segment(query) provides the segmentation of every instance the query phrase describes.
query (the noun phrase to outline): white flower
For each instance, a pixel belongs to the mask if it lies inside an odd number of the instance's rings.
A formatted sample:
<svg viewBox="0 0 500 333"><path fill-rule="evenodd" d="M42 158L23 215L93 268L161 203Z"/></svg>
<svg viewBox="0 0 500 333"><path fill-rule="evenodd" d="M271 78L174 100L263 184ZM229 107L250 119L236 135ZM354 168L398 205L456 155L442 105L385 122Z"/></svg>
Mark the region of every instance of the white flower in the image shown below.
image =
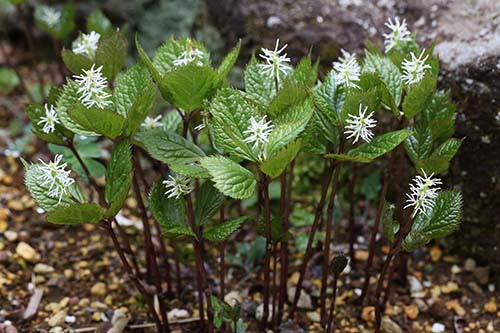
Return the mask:
<svg viewBox="0 0 500 333"><path fill-rule="evenodd" d="M360 136L365 142L370 142L374 135L371 129L375 127L377 122L376 120L372 118L374 112L369 113L371 114L365 115L368 109L367 105L364 109L362 103L359 106L358 116L350 114L347 116L349 117L346 121L348 125L345 128L344 134L348 135L347 139L354 137L353 143L356 143Z"/></svg>
<svg viewBox="0 0 500 333"><path fill-rule="evenodd" d="M426 69L431 69L432 67L426 63L427 58L428 60L429 54L423 58L425 51L423 49L418 59L412 51L410 54L412 60L405 59L402 65L404 73L403 72L402 78L406 83L408 85L414 84L420 82L424 77Z"/></svg>
<svg viewBox="0 0 500 333"><path fill-rule="evenodd" d="M250 135L243 140L246 143L253 143L253 149L260 149L259 157L264 160L265 156L264 149L268 141L269 136L271 133L274 126L271 121L266 121L267 116L265 115L259 120L261 121L256 121L253 115L250 119L250 124L247 130L242 133Z"/></svg>
<svg viewBox="0 0 500 333"><path fill-rule="evenodd" d="M107 84L107 79L101 74L102 66L95 69L95 64L88 70L83 70L83 74L79 75L74 75L75 80L79 87L77 92L79 96L79 100L85 107L89 108L96 106L101 109L113 103L108 99L112 96L106 92Z"/></svg>
<svg viewBox="0 0 500 333"><path fill-rule="evenodd" d="M400 21L399 17L395 17L394 23L390 17L384 25L392 31L389 33L384 33L383 35L384 39L385 51L387 53L399 43L403 42L407 42L411 41L411 33L407 28L407 24L405 19Z"/></svg>
<svg viewBox="0 0 500 333"><path fill-rule="evenodd" d="M45 133L51 133L55 130L55 126L56 124L60 124L57 113L53 105L48 106L48 104L44 104L45 112L45 116L40 117L40 120L36 123L39 125L43 125L42 131Z"/></svg>
<svg viewBox="0 0 500 333"><path fill-rule="evenodd" d="M61 163L62 155L56 155L53 161L46 163L41 160L39 160L42 164L40 168L42 170L43 174L40 180L42 181L41 186L48 186L48 196L52 197L57 198L59 203L61 202L63 196L68 193L68 187L75 182L70 176L70 170L65 170L67 163Z"/></svg>
<svg viewBox="0 0 500 333"><path fill-rule="evenodd" d="M438 196L438 192L441 188L438 186L442 184L441 179L437 178L432 179L433 174L427 176L425 172L422 169L423 177L419 175L415 176L413 180L414 184L410 184L410 193L407 194L407 205L403 208L414 207L414 210L411 217L415 217L419 213L429 214L432 210L434 208L435 200Z"/></svg>
<svg viewBox="0 0 500 333"><path fill-rule="evenodd" d="M50 27L52 28L53 27L57 24L61 17L61 12L51 7L47 6L42 6L42 12L40 18L40 19Z"/></svg>
<svg viewBox="0 0 500 333"><path fill-rule="evenodd" d="M261 48L263 54L258 55L267 62L264 64L257 65L262 68L264 74L268 74L279 82L280 82L280 75L286 76L291 69L291 68L288 64L291 60L286 53L282 55L281 54L287 46L287 43L280 49L278 49L279 45L279 39L276 40L275 50L270 50L265 48Z"/></svg>
<svg viewBox="0 0 500 333"><path fill-rule="evenodd" d="M340 82L346 87L359 88L359 86L353 82L358 82L360 78L361 68L356 59L356 54L351 54L342 49L341 51L342 55L338 62L333 62L333 68L335 72L334 76L336 80Z"/></svg>
<svg viewBox="0 0 500 333"><path fill-rule="evenodd" d="M191 185L189 184L190 182L189 178L187 178L181 175L174 175L176 176L169 175L169 179L162 181L167 190L165 193L170 198L174 198L178 199L181 195L189 194L193 189Z"/></svg>
<svg viewBox="0 0 500 333"><path fill-rule="evenodd" d="M161 119L162 119L162 115L158 115L157 117L153 118L147 116L143 123L140 125L143 127L151 129L155 128L160 127L162 126Z"/></svg>
<svg viewBox="0 0 500 333"><path fill-rule="evenodd" d="M188 64L197 60L197 66L202 66L203 64L202 60L204 56L204 52L194 46L191 42L189 40L186 46L186 50L183 51L178 58L173 61L174 66L177 67L184 66Z"/></svg>
<svg viewBox="0 0 500 333"><path fill-rule="evenodd" d="M100 34L92 30L89 34L82 34L73 42L72 47L72 51L76 54L81 54L85 55L90 58L93 58L97 49L99 40L100 38Z"/></svg>

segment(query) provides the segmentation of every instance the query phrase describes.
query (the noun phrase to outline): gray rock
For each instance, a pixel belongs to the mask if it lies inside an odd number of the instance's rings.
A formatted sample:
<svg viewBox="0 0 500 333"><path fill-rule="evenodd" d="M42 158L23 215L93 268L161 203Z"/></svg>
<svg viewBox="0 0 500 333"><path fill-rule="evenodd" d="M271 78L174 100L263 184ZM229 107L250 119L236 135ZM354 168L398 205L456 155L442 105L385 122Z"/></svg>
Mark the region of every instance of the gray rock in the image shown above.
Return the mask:
<svg viewBox="0 0 500 333"><path fill-rule="evenodd" d="M388 333L403 333L402 329L401 328L397 323L392 320L387 316L383 316L385 317L382 317L381 326L382 331Z"/></svg>

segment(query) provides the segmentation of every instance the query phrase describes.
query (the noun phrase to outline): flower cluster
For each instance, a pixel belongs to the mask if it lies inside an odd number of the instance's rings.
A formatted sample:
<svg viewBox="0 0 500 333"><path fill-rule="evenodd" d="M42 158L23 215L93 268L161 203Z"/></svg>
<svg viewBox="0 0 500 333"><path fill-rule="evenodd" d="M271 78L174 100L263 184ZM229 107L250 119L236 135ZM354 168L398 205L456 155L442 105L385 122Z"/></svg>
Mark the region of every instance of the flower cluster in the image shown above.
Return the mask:
<svg viewBox="0 0 500 333"><path fill-rule="evenodd" d="M195 61L197 61L197 66L202 66L203 64L202 60L204 56L204 52L197 48L190 42L189 42L185 51L182 52L178 58L173 61L174 66L177 67L184 66Z"/></svg>
<svg viewBox="0 0 500 333"><path fill-rule="evenodd" d="M100 38L100 34L92 30L89 34L82 34L73 42L72 47L72 51L76 54L82 54L92 59L93 58L98 47L98 43Z"/></svg>
<svg viewBox="0 0 500 333"><path fill-rule="evenodd" d="M40 18L40 19L50 27L53 28L57 24L61 17L61 12L51 7L47 6L42 6L41 10L42 12Z"/></svg>
<svg viewBox="0 0 500 333"><path fill-rule="evenodd" d="M39 125L43 125L42 131L47 134L52 133L55 129L55 125L60 123L57 113L53 105L48 106L48 104L44 105L45 112L45 116L40 117L40 120L36 123Z"/></svg>
<svg viewBox="0 0 500 333"><path fill-rule="evenodd" d="M107 85L107 81L101 72L102 66L95 68L95 64L88 70L83 70L83 74L74 76L76 82L79 86L78 90L79 100L85 107L90 108L94 106L102 109L113 103L108 99L112 96L106 91Z"/></svg>
<svg viewBox="0 0 500 333"><path fill-rule="evenodd" d="M253 143L253 149L260 149L259 157L264 160L265 156L265 146L268 142L268 140L274 126L271 121L266 121L268 116L264 115L258 122L253 116L250 119L250 124L247 130L242 133L248 135L243 141L246 143Z"/></svg>
<svg viewBox="0 0 500 333"><path fill-rule="evenodd" d="M403 81L408 85L414 84L419 82L423 79L425 74L425 70L433 68L430 65L426 64L427 58L428 60L429 55L424 56L425 52L425 48L421 53L418 58L417 58L413 52L410 52L411 60L405 59L402 64L403 70L404 72L402 76Z"/></svg>
<svg viewBox="0 0 500 333"><path fill-rule="evenodd" d="M434 207L435 201L438 195L439 187L442 183L441 179L437 178L433 178L433 174L427 176L425 172L422 169L423 177L419 175L415 176L413 180L413 184L410 184L410 193L407 194L407 205L403 208L414 207L414 210L411 217L415 217L419 213L423 213L428 215Z"/></svg>
<svg viewBox="0 0 500 333"><path fill-rule="evenodd" d="M377 122L376 120L372 118L374 112L372 112L367 115L366 114L368 110L367 106L363 108L363 104L359 104L358 116L351 114L348 115L349 118L346 120L347 124L344 134L348 135L347 138L348 139L355 137L353 143L356 143L360 137L366 142L370 142L374 135L371 129L375 127Z"/></svg>
<svg viewBox="0 0 500 333"><path fill-rule="evenodd" d="M277 80L277 82L280 82L280 75L286 76L292 68L288 64L291 60L286 53L282 55L281 54L289 44L285 44L280 50L279 47L279 38L276 41L275 49L273 50L262 48L261 49L263 53L258 55L267 62L263 64L258 65L263 69L263 73L269 75Z"/></svg>
<svg viewBox="0 0 500 333"><path fill-rule="evenodd" d="M141 125L143 127L150 129L151 129L163 126L162 125L161 120L162 119L162 115L159 115L154 118L147 116L146 118Z"/></svg>
<svg viewBox="0 0 500 333"><path fill-rule="evenodd" d="M360 81L361 68L358 63L355 54L351 54L346 51L342 49L341 51L342 55L337 62L333 62L333 68L335 72L335 79L348 88L359 88L359 86L353 82Z"/></svg>
<svg viewBox="0 0 500 333"><path fill-rule="evenodd" d="M387 27L391 30L390 33L383 33L384 38L385 52L387 53L392 49L399 44L411 41L411 33L407 28L407 24L404 18L401 22L398 16L394 18L394 23L390 17L385 24L386 28Z"/></svg>
<svg viewBox="0 0 500 333"><path fill-rule="evenodd" d="M182 196L190 193L194 189L190 184L190 179L180 175L174 175L176 176L169 175L169 179L162 181L167 190L165 193L169 198L174 198L178 199Z"/></svg>
<svg viewBox="0 0 500 333"><path fill-rule="evenodd" d="M62 155L56 155L53 161L46 163L41 160L39 160L42 164L40 168L43 173L41 180L41 186L48 186L48 191L47 195L54 198L58 198L58 202L60 203L64 195L68 194L68 189L75 181L70 176L71 170L65 170L67 163L61 163Z"/></svg>

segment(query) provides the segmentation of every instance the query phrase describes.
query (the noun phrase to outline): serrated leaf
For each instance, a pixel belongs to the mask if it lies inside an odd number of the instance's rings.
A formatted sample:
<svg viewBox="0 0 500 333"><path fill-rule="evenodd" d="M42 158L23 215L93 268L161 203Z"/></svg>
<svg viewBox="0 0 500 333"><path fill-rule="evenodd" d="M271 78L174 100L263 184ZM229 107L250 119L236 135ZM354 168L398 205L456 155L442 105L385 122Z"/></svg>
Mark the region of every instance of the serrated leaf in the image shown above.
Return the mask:
<svg viewBox="0 0 500 333"><path fill-rule="evenodd" d="M224 195L220 192L213 186L211 182L204 182L201 187L197 196L195 211L195 220L198 225L204 225L218 210L224 200Z"/></svg>
<svg viewBox="0 0 500 333"><path fill-rule="evenodd" d="M433 142L432 135L431 131L429 127L424 125L422 126L419 122L412 130L412 135L408 137L405 141L405 148L408 154L414 163L427 157L431 153Z"/></svg>
<svg viewBox="0 0 500 333"><path fill-rule="evenodd" d="M295 158L301 147L301 140L297 140L292 142L280 151L270 158L261 163L259 167L265 174L272 178L278 177L285 169L290 162Z"/></svg>
<svg viewBox="0 0 500 333"><path fill-rule="evenodd" d="M114 202L122 193L125 189L129 189L131 185L132 175L132 160L130 146L126 139L114 145L111 155L111 157L106 170L105 198L108 203Z"/></svg>
<svg viewBox="0 0 500 333"><path fill-rule="evenodd" d="M206 154L197 146L176 133L170 132L160 128L155 128L142 131L138 134L139 141L141 141L145 150L154 158L166 164L191 163L198 160Z"/></svg>
<svg viewBox="0 0 500 333"><path fill-rule="evenodd" d="M154 83L150 83L142 92L137 98L131 107L127 116L126 123L126 134L130 137L134 136L136 132L140 127L146 118L153 108L155 102L156 96L156 86Z"/></svg>
<svg viewBox="0 0 500 333"><path fill-rule="evenodd" d="M304 100L308 97L308 93L304 86L299 85L291 79L285 79L284 83L278 93L270 103L266 113L273 116L278 116L282 112L284 112L294 105L298 105L304 102Z"/></svg>
<svg viewBox="0 0 500 333"><path fill-rule="evenodd" d="M152 187L150 195L150 205L151 211L154 217L160 225L162 229L163 236L167 237L188 236L194 237L194 234L185 222L185 210L184 203L182 199L169 198L165 193L166 190L161 180L157 180Z"/></svg>
<svg viewBox="0 0 500 333"><path fill-rule="evenodd" d="M99 205L92 203L84 203L80 204L74 204L67 206L62 206L58 207L53 211L47 215L47 221L51 223L58 224L78 225L87 223L92 224L99 222L104 216L104 211Z"/></svg>
<svg viewBox="0 0 500 333"><path fill-rule="evenodd" d="M168 165L170 169L177 174L190 178L196 178L201 179L206 178L210 178L210 175L206 169L195 163L186 164L180 163L172 163Z"/></svg>
<svg viewBox="0 0 500 333"><path fill-rule="evenodd" d="M103 66L102 71L103 75L111 82L124 65L126 57L128 45L127 41L120 32L115 32L114 34L100 39L98 43L98 47L95 53L95 59L96 67Z"/></svg>
<svg viewBox="0 0 500 333"><path fill-rule="evenodd" d="M147 69L144 65L137 63L118 75L115 81L115 86L113 94L113 104L116 108L116 112L125 117L126 117L133 105L144 92L146 88L150 87L151 81L151 76Z"/></svg>
<svg viewBox="0 0 500 333"><path fill-rule="evenodd" d="M406 118L410 119L423 111L427 106L431 100L436 87L436 78L430 75L426 75L421 81L412 86L407 93L406 97L404 99L402 107L403 112Z"/></svg>
<svg viewBox="0 0 500 333"><path fill-rule="evenodd" d="M252 173L235 162L225 157L219 156L211 156L200 159L200 164L207 169L211 176L216 188L224 194L235 199L242 199L250 197L254 191L257 183L255 177Z"/></svg>
<svg viewBox="0 0 500 333"><path fill-rule="evenodd" d="M130 185L129 187L125 187L121 189L112 202L110 203L108 208L105 213L104 217L106 218L115 217L121 209L122 208L125 201L127 199L130 188Z"/></svg>
<svg viewBox="0 0 500 333"><path fill-rule="evenodd" d="M114 32L114 28L111 22L103 13L100 9L96 9L88 16L86 24L86 29L89 34L92 30L98 33L103 37L110 35Z"/></svg>
<svg viewBox="0 0 500 333"><path fill-rule="evenodd" d="M161 75L155 67L145 51L139 42L136 33L135 40L136 48L138 52L140 58L142 62L148 69L154 79L155 82L158 83L161 81Z"/></svg>
<svg viewBox="0 0 500 333"><path fill-rule="evenodd" d="M241 44L241 40L239 40L237 44L226 56L223 60L221 64L217 69L217 74L218 74L220 78L226 78L227 76L230 72L237 60L240 52Z"/></svg>
<svg viewBox="0 0 500 333"><path fill-rule="evenodd" d="M441 157L449 161L453 158L458 151L461 145L463 140L458 139L454 138L450 138L437 147L433 153L433 156Z"/></svg>
<svg viewBox="0 0 500 333"><path fill-rule="evenodd" d="M270 106L269 105L276 94L276 91L274 79L268 74L264 74L258 62L253 55L250 61L245 69L244 74L245 91L250 97L256 101L263 107Z"/></svg>
<svg viewBox="0 0 500 333"><path fill-rule="evenodd" d="M203 237L208 240L214 242L222 242L228 239L235 231L239 229L242 224L244 223L247 218L243 216L215 225L205 231Z"/></svg>
<svg viewBox="0 0 500 333"><path fill-rule="evenodd" d="M456 107L451 100L449 92L441 91L437 91L433 96L430 102L421 114L421 120L431 129L434 140L439 142L448 138L454 133L456 111Z"/></svg>
<svg viewBox="0 0 500 333"><path fill-rule="evenodd" d="M439 174L444 172L448 170L449 166L449 162L446 158L437 156L431 156L417 162L415 166L418 172L422 174L422 169L427 174Z"/></svg>
<svg viewBox="0 0 500 333"><path fill-rule="evenodd" d="M395 234L399 231L399 224L394 218L395 206L391 203L384 200L381 216L381 221L382 229L384 233L391 243L393 243L395 238Z"/></svg>
<svg viewBox="0 0 500 333"><path fill-rule="evenodd" d="M311 59L311 55L309 52L309 55L305 57L300 60L292 74L295 81L302 85L306 87L312 88L316 84L318 73L319 58L313 65Z"/></svg>
<svg viewBox="0 0 500 333"><path fill-rule="evenodd" d="M196 109L200 108L204 100L210 97L214 94L219 82L216 72L209 67L202 67L195 64L188 64L188 65L180 67L166 73L160 83L159 87L163 97L170 103L188 113Z"/></svg>
<svg viewBox="0 0 500 333"><path fill-rule="evenodd" d="M72 50L63 49L62 53L61 55L64 63L69 70L74 74L82 74L83 70L86 70L92 67L92 60L84 55L80 54L75 54Z"/></svg>
<svg viewBox="0 0 500 333"><path fill-rule="evenodd" d="M373 73L377 73L382 81L387 87L389 92L392 97L396 107L400 105L403 88L403 83L401 77L401 73L399 69L389 58L379 55L368 52L366 55L365 62L363 70Z"/></svg>
<svg viewBox="0 0 500 333"><path fill-rule="evenodd" d="M113 139L122 134L123 127L125 119L118 114L108 110L93 108L88 109L78 103L75 107L68 111L69 117L84 130L101 134L109 138Z"/></svg>
<svg viewBox="0 0 500 333"><path fill-rule="evenodd" d="M403 248L407 251L411 251L426 245L430 240L447 236L455 230L460 224L462 213L462 206L463 202L461 193L453 190L440 192L437 197L432 212L427 216L421 213L416 217L413 225L409 233L406 237L403 243Z"/></svg>
<svg viewBox="0 0 500 333"><path fill-rule="evenodd" d="M368 107L369 111L376 111L380 109L381 104L382 100L380 90L376 88L373 88L367 91L357 92L350 94L346 97L340 117L341 121L345 126L349 114L358 116L359 112L360 105L363 105L363 107Z"/></svg>
<svg viewBox="0 0 500 333"><path fill-rule="evenodd" d="M325 81L314 89L313 100L315 105L330 121L334 125L338 125L340 120L340 115L345 101L346 93L343 85L336 81L334 71L330 71Z"/></svg>

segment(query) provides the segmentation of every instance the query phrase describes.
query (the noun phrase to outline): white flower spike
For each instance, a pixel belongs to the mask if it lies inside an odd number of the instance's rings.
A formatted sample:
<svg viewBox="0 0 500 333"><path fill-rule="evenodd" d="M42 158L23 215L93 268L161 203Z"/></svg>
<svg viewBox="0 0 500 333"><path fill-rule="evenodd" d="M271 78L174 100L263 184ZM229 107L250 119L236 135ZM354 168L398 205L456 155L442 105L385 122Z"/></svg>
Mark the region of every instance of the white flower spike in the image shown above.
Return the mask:
<svg viewBox="0 0 500 333"><path fill-rule="evenodd" d="M57 24L61 17L61 12L51 7L47 6L43 6L42 9L42 13L40 19L44 22L50 27L52 28Z"/></svg>
<svg viewBox="0 0 500 333"><path fill-rule="evenodd" d="M42 131L47 134L52 133L55 129L55 125L60 123L57 113L53 105L50 105L46 104L44 105L45 111L45 116L40 117L40 120L36 123L39 125L43 125Z"/></svg>
<svg viewBox="0 0 500 333"><path fill-rule="evenodd" d="M161 123L162 115L158 115L158 116L154 118L147 116L143 123L140 125L143 127L151 129L159 127L160 127L164 124Z"/></svg>
<svg viewBox="0 0 500 333"><path fill-rule="evenodd" d="M348 135L347 138L348 139L355 137L353 143L356 143L360 137L366 142L370 142L374 135L371 129L375 127L377 122L376 120L372 118L374 111L366 115L368 109L367 105L364 109L362 104L359 104L358 116L350 114L347 116L349 117L346 121L348 125L345 128L344 134Z"/></svg>
<svg viewBox="0 0 500 333"><path fill-rule="evenodd" d="M203 64L202 60L204 56L204 52L197 48L189 41L188 42L186 48L177 59L174 60L173 65L176 67L184 66L195 61L197 61L196 65L198 66L202 66Z"/></svg>
<svg viewBox="0 0 500 333"><path fill-rule="evenodd" d="M411 41L411 33L407 28L407 24L404 18L401 22L399 17L395 17L394 23L390 17L384 25L391 30L389 33L384 33L383 35L384 39L385 51L387 53L397 45L400 43L403 43Z"/></svg>
<svg viewBox="0 0 500 333"><path fill-rule="evenodd" d="M82 34L73 42L72 47L72 51L76 54L82 54L92 59L93 58L98 47L98 43L100 38L100 34L92 30L89 34Z"/></svg>
<svg viewBox="0 0 500 333"><path fill-rule="evenodd" d="M56 155L53 161L46 163L40 159L41 165L41 169L43 173L41 180L42 181L41 186L48 186L48 196L58 198L58 203L61 203L62 197L68 193L68 189L75 181L70 176L71 170L65 170L67 163L61 163L62 155Z"/></svg>
<svg viewBox="0 0 500 333"><path fill-rule="evenodd" d="M265 156L264 154L265 146L268 142L269 136L271 133L274 126L271 121L266 121L268 116L264 115L259 121L256 121L254 117L250 117L250 124L247 130L242 133L248 135L243 141L246 143L253 143L253 149L260 149L261 153L259 155L262 160Z"/></svg>
<svg viewBox="0 0 500 333"><path fill-rule="evenodd" d="M413 178L413 184L410 184L410 193L407 194L407 205L403 208L414 207L412 217L414 217L419 213L429 214L434 207L435 201L438 195L439 187L442 183L441 179L437 178L433 178L433 174L427 176L424 170L422 170L423 176L418 175Z"/></svg>
<svg viewBox="0 0 500 333"><path fill-rule="evenodd" d="M79 75L74 75L75 80L79 87L77 92L79 96L79 100L85 107L90 108L94 106L102 109L112 104L111 100L108 99L112 96L106 92L107 82L101 71L103 66L96 68L94 63L89 70L83 70L83 74Z"/></svg>
<svg viewBox="0 0 500 333"><path fill-rule="evenodd" d="M351 54L346 51L342 49L341 51L342 55L337 62L333 62L333 68L335 72L335 79L343 84L346 88L359 88L359 86L354 83L360 80L361 67L358 64L355 53Z"/></svg>
<svg viewBox="0 0 500 333"><path fill-rule="evenodd" d="M278 84L280 81L280 75L286 76L292 68L288 64L291 60L286 53L282 55L281 54L289 44L285 44L280 50L279 47L279 38L276 41L275 50L270 50L265 48L261 48L262 52L264 52L258 55L267 62L266 63L257 65L262 68L264 74L268 74L272 77L277 79Z"/></svg>
<svg viewBox="0 0 500 333"><path fill-rule="evenodd" d="M169 175L169 179L162 181L167 190L165 193L169 198L173 198L178 199L182 196L190 193L194 189L190 184L190 179L180 175L174 175L176 176Z"/></svg>
<svg viewBox="0 0 500 333"><path fill-rule="evenodd" d="M413 52L410 52L411 60L405 59L402 64L403 72L402 78L408 86L419 82L423 79L425 75L425 71L432 68L430 65L426 64L427 58L428 60L429 55L426 55L424 58L425 48L421 53L418 58L417 58Z"/></svg>

